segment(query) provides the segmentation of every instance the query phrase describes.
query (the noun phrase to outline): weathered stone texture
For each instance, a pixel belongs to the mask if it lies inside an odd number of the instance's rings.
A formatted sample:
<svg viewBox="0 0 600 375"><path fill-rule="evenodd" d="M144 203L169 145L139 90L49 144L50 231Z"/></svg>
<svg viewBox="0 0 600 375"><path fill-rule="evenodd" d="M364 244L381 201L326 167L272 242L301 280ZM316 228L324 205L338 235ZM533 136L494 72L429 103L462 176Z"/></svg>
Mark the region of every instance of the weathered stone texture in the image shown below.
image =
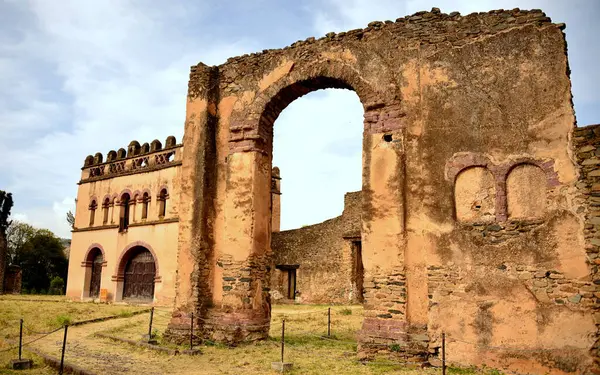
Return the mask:
<svg viewBox="0 0 600 375"><path fill-rule="evenodd" d="M582 285L581 291L568 297L568 303L575 304L584 303L591 306L597 330L593 336L594 343L590 351L595 360L597 374L600 373L600 329L600 232L600 170L598 161L600 156L600 124L576 129L573 135L574 155L579 165L579 180L577 184L579 195L575 201L578 206L577 211L585 216L585 226L583 231L585 239L585 247L587 259L590 269L590 276L586 281L590 285Z"/></svg>
<svg viewBox="0 0 600 375"><path fill-rule="evenodd" d="M9 265L6 269L4 276L4 288L3 293L8 294L21 294L22 284L22 271L20 267L16 265Z"/></svg>
<svg viewBox="0 0 600 375"><path fill-rule="evenodd" d="M435 9L390 22L373 22L365 29L307 39L286 48L233 58L218 67L194 66L190 76L182 181L178 260L178 292L173 327L193 309L200 314L205 336L229 343L264 338L270 311L267 268L271 254L271 200L273 123L284 108L300 96L322 88L354 89L364 107L363 174L360 234L364 268L365 320L360 335L359 351L368 357L389 351L408 361L438 356L440 334L446 331L452 360L464 364L485 364L520 373L545 372L584 373L590 370L597 355L589 336L597 334L592 308L596 298L595 281L586 262L586 252L597 255L593 195L584 192L596 188L595 141L585 138L585 184L577 183L578 169L573 160L571 138L575 122L571 99L563 24L554 24L540 11L503 10L468 15L444 14ZM339 226L334 220L321 226L331 233ZM468 168L481 168L475 177Z"/></svg>
<svg viewBox="0 0 600 375"><path fill-rule="evenodd" d="M300 265L297 271L297 289L299 293L299 300L305 303L352 303L361 300L361 296L357 296L356 280L352 272L354 259L352 251L352 241L360 240L360 212L362 205L360 192L354 192L345 194L345 203L342 215L318 224L312 225L297 229L278 232L272 234L271 246L273 254L271 265L272 275L271 280L272 290L278 292L274 295L282 297L286 295L287 280L283 272L276 269L276 265Z"/></svg>

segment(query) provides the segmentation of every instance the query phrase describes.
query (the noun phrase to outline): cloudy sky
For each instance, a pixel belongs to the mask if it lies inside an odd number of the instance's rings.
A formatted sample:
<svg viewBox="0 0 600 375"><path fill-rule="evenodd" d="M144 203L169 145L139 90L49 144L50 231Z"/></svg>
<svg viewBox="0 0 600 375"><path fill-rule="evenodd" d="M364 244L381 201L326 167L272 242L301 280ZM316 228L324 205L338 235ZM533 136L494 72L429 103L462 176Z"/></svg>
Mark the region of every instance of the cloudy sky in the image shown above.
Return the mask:
<svg viewBox="0 0 600 375"><path fill-rule="evenodd" d="M576 115L580 126L600 122L600 47L600 27L595 18L600 12L600 0L449 1L445 0L310 0L306 1L244 0L169 1L155 0L0 0L0 172L0 189L11 191L15 199L13 218L55 231L59 236L70 237L64 214L73 207L81 166L86 155L126 146L132 138L142 142L165 138L172 134L182 140L189 66L201 61L212 66L224 62L228 57L270 48L279 48L311 36L363 27L373 20L391 20L436 6L446 13L458 11L464 14L501 8L543 9L555 22L566 22ZM292 103L277 119L274 164L282 168L282 228L287 229L315 223L342 213L344 192L359 190L361 183L361 160L362 108L354 92L340 90L325 90L310 94Z"/></svg>

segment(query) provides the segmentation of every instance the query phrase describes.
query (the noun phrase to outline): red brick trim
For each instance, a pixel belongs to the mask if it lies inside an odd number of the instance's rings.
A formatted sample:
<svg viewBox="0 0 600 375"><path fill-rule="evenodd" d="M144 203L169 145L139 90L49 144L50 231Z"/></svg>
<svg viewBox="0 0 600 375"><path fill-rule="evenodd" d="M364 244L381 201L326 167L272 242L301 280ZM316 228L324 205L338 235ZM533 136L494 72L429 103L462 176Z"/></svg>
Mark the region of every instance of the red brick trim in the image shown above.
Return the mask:
<svg viewBox="0 0 600 375"><path fill-rule="evenodd" d="M490 171L495 181L496 196L495 209L497 221L502 222L508 220L508 215L506 183L508 177L511 171L516 167L520 165L531 165L539 167L546 174L547 180L547 189L551 189L560 185L558 175L554 169L554 161L550 159L539 159L531 157L520 157L496 164L486 155L478 153L466 152L456 154L446 162L445 171L446 180L452 183L453 189L458 175L464 170L475 167L483 167Z"/></svg>
<svg viewBox="0 0 600 375"><path fill-rule="evenodd" d="M98 249L101 253L104 261L103 262L103 267L107 266L106 265L106 257L105 252L101 244L96 243L92 243L88 248L85 253L81 266L86 267L91 266L93 259L91 258L92 252L94 249Z"/></svg>

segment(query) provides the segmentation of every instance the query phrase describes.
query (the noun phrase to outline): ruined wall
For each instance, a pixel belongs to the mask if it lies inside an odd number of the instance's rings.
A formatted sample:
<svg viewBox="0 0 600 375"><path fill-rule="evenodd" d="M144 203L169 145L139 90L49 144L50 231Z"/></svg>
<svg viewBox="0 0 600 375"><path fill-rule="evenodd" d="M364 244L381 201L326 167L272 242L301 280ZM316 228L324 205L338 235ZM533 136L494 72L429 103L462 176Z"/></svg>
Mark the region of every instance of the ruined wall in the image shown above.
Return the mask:
<svg viewBox="0 0 600 375"><path fill-rule="evenodd" d="M4 294L21 294L22 288L22 270L19 266L15 265L8 265L4 277Z"/></svg>
<svg viewBox="0 0 600 375"><path fill-rule="evenodd" d="M574 291L580 286L588 288L589 268L585 261L584 214L577 204L577 171L569 140L575 126L563 24L553 24L542 11L503 10L468 15L444 14L435 9L392 21L370 23L367 28L299 41L286 48L232 58L219 67L194 66L190 75L186 128L186 151L183 161L182 207L179 242L178 302L172 323L184 329L190 310L201 311L203 336L231 343L266 338L270 316L268 262L271 252L270 188L273 125L280 112L292 101L309 92L328 87L355 90L364 108L362 225L361 230L365 284L365 317L358 350L367 357L398 345L396 356L409 361L438 357L441 332L447 332L454 361L464 364L484 363L522 373L582 373L592 365L591 349L596 329L587 298Z"/></svg>
<svg viewBox="0 0 600 375"><path fill-rule="evenodd" d="M342 215L318 224L308 226L297 229L273 233L271 241L272 256L271 271L271 289L276 292L272 296L274 302L285 300L287 284L287 277L286 272L276 269L276 265L300 265L297 271L297 289L300 293L298 301L304 303L355 303L358 298L352 272L353 257L351 240L360 240L360 226L361 192L345 193L344 202L344 210Z"/></svg>
<svg viewBox="0 0 600 375"><path fill-rule="evenodd" d="M573 135L574 152L579 168L579 180L577 184L579 194L575 202L578 206L577 211L584 214L585 222L584 232L586 256L590 271L589 276L578 283L577 288L573 292L578 293L571 296L568 302L575 303L584 302L588 306L592 307L594 322L596 326L596 333L588 333L593 344L589 353L595 358L596 363L600 362L600 298L600 276L599 272L600 258L600 136L600 124L576 129Z"/></svg>

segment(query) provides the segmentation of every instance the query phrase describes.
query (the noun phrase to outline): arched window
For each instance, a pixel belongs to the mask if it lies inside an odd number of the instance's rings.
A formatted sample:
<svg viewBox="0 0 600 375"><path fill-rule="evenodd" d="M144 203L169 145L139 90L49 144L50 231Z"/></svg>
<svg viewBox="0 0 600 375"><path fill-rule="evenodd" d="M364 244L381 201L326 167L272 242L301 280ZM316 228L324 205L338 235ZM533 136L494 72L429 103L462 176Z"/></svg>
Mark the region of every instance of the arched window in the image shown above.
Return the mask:
<svg viewBox="0 0 600 375"><path fill-rule="evenodd" d="M103 224L105 225L108 223L109 213L110 200L107 196L104 201L102 206L103 212Z"/></svg>
<svg viewBox="0 0 600 375"><path fill-rule="evenodd" d="M131 199L129 194L128 193L124 193L121 198L121 205L119 225L119 231L122 232L126 230L128 228L130 215L130 201Z"/></svg>
<svg viewBox="0 0 600 375"><path fill-rule="evenodd" d="M544 215L546 203L546 194L547 178L545 173L541 168L536 165L524 163L526 164L520 164L512 168L507 177L506 184L506 189L508 212L508 218L537 218Z"/></svg>
<svg viewBox="0 0 600 375"><path fill-rule="evenodd" d="M146 191L143 195L142 200L142 219L147 219L148 209L150 198L149 194Z"/></svg>
<svg viewBox="0 0 600 375"><path fill-rule="evenodd" d="M90 211L90 215L89 226L93 226L94 225L95 215L97 207L97 203L95 198L91 202L89 207Z"/></svg>
<svg viewBox="0 0 600 375"><path fill-rule="evenodd" d="M484 167L476 166L462 170L457 176L455 181L454 194L456 214L456 218L460 221L467 222L489 222L495 220L495 185L493 176L489 170Z"/></svg>
<svg viewBox="0 0 600 375"><path fill-rule="evenodd" d="M164 188L160 191L157 201L158 199L159 205L159 218L163 218L166 214L166 202L168 198L168 193L166 188Z"/></svg>
<svg viewBox="0 0 600 375"><path fill-rule="evenodd" d="M130 213L129 217L131 222L136 222L138 219L136 209L136 205L140 200L140 194L138 193L134 193L134 195L131 201L130 200L130 205L131 207L129 211Z"/></svg>

